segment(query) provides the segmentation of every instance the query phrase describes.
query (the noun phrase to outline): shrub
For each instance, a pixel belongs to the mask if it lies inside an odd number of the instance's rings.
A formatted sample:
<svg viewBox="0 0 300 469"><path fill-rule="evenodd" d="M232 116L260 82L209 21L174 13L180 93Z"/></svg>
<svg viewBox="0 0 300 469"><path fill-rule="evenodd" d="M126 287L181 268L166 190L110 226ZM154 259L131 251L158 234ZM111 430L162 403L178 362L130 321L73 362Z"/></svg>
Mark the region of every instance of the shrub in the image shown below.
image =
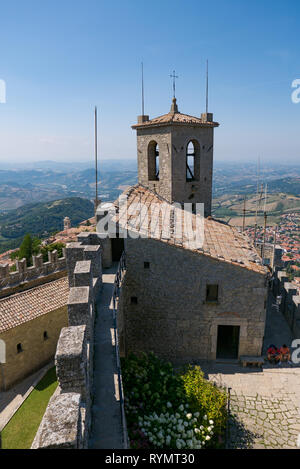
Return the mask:
<svg viewBox="0 0 300 469"><path fill-rule="evenodd" d="M226 425L226 417L227 419L226 406L227 398L226 393L204 378L204 374L199 366L191 367L191 365L181 377L184 387L186 395L192 409L196 409L200 411L200 415L207 415L208 418L214 421L216 432L221 433Z"/></svg>
<svg viewBox="0 0 300 469"><path fill-rule="evenodd" d="M172 365L161 360L152 353L147 354L143 353L138 356L132 355L122 361L122 369L125 399L125 407L129 436L132 448L172 448L183 449L202 448L207 445L215 447L218 445L218 437L223 433L226 423L226 394L205 380L200 367L190 367L184 372L175 374Z"/></svg>

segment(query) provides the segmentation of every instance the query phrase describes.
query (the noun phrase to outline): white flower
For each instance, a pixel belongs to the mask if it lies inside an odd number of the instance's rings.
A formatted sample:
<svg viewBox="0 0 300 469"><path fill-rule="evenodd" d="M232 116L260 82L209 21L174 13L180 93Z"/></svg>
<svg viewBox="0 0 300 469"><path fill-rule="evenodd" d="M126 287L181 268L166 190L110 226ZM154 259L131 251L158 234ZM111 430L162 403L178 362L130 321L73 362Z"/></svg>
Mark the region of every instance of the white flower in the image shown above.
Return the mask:
<svg viewBox="0 0 300 469"><path fill-rule="evenodd" d="M212 425L213 425L214 421L213 420L209 420L209 424Z"/></svg>
<svg viewBox="0 0 300 469"><path fill-rule="evenodd" d="M170 408L172 407L172 404L169 402L167 402L167 407Z"/></svg>
<svg viewBox="0 0 300 469"><path fill-rule="evenodd" d="M196 418L198 418L200 414L199 412L195 412L194 414Z"/></svg>
<svg viewBox="0 0 300 469"><path fill-rule="evenodd" d="M207 441L211 439L211 438L208 434L205 439L207 440Z"/></svg>
<svg viewBox="0 0 300 469"><path fill-rule="evenodd" d="M203 419L204 417L204 420L207 420L207 415L204 415Z"/></svg>
<svg viewBox="0 0 300 469"><path fill-rule="evenodd" d="M189 440L188 439L187 444L189 448L193 448L193 440Z"/></svg>
<svg viewBox="0 0 300 469"><path fill-rule="evenodd" d="M189 419L189 421L192 417L192 413L187 413L189 414L186 414L187 419Z"/></svg>
<svg viewBox="0 0 300 469"><path fill-rule="evenodd" d="M179 449L181 449L181 445L180 440L177 440L176 443L176 447Z"/></svg>
<svg viewBox="0 0 300 469"><path fill-rule="evenodd" d="M184 407L182 403L179 407L179 410L183 411L184 409Z"/></svg>

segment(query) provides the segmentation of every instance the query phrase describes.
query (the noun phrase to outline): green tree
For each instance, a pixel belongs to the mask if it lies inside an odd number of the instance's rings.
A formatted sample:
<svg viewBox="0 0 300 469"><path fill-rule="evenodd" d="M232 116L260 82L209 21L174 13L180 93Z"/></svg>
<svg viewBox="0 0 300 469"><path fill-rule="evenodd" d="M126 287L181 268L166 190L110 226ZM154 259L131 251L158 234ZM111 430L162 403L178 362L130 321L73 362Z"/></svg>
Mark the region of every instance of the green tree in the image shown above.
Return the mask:
<svg viewBox="0 0 300 469"><path fill-rule="evenodd" d="M60 242L55 242L57 243L54 243L41 247L40 252L42 253L43 257L43 262L47 262L48 260L48 254L49 250L51 252L55 250L57 250L58 254L58 257L62 257L63 255L63 249L65 246L65 244Z"/></svg>
<svg viewBox="0 0 300 469"><path fill-rule="evenodd" d="M21 259L26 258L28 266L32 265L33 244L33 241L30 234L29 233L25 235L19 250L18 254L18 258Z"/></svg>

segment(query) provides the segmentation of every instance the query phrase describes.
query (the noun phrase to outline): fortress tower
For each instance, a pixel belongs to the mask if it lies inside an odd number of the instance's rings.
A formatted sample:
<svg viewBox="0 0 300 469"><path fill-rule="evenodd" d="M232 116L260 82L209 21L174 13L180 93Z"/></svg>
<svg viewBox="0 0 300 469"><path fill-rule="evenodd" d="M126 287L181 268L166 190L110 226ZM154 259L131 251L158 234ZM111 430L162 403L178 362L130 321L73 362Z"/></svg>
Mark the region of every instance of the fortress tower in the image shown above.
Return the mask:
<svg viewBox="0 0 300 469"><path fill-rule="evenodd" d="M219 124L213 121L213 113L203 113L200 118L183 114L179 112L175 96L172 101L170 112L159 117L149 120L149 116L145 115L138 116L138 123L132 126L137 132L138 178L139 183L160 195L170 202L189 203L204 203L204 212L206 217L211 215L213 162L213 146L214 130Z"/></svg>
<svg viewBox="0 0 300 469"><path fill-rule="evenodd" d="M64 231L65 231L71 228L71 222L69 217L65 217L64 220Z"/></svg>

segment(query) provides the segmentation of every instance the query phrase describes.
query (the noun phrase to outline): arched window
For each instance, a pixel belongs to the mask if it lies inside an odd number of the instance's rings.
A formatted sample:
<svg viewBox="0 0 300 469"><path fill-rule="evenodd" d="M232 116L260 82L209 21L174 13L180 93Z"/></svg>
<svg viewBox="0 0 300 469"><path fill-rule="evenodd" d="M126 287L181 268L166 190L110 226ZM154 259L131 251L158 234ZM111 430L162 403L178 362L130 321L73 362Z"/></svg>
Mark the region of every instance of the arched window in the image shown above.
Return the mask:
<svg viewBox="0 0 300 469"><path fill-rule="evenodd" d="M152 141L149 143L148 150L148 179L154 181L158 181L159 179L159 147L157 143L158 142Z"/></svg>
<svg viewBox="0 0 300 469"><path fill-rule="evenodd" d="M186 155L186 180L187 182L191 181L198 180L200 175L200 148L199 143L195 140L190 140L187 146Z"/></svg>

